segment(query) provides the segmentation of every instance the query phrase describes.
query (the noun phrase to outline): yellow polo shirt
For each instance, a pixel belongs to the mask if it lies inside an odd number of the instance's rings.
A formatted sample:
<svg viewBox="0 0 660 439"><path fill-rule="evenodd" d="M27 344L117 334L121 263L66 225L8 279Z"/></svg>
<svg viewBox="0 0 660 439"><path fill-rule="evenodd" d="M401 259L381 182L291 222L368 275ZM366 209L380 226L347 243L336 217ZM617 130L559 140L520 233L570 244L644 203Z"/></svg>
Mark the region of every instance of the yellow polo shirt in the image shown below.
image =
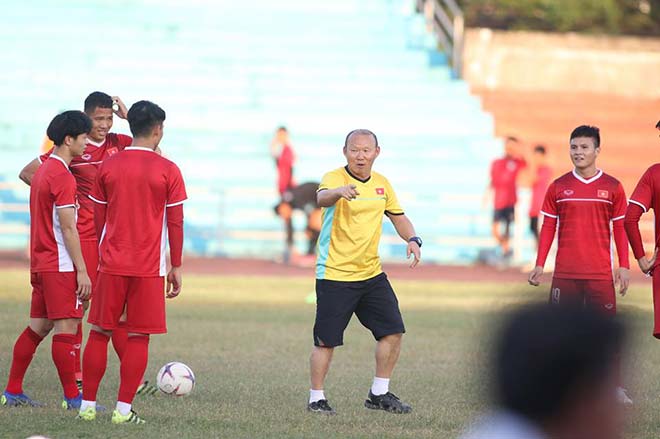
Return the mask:
<svg viewBox="0 0 660 439"><path fill-rule="evenodd" d="M359 179L349 173L347 167L342 167L325 174L319 186L318 191L354 184L359 194L352 202L341 197L333 206L322 209L322 225L317 247L316 278L340 281L357 281L369 279L382 272L378 249L382 228L383 214L400 215L404 213L390 184L385 177L375 172L365 181Z"/></svg>

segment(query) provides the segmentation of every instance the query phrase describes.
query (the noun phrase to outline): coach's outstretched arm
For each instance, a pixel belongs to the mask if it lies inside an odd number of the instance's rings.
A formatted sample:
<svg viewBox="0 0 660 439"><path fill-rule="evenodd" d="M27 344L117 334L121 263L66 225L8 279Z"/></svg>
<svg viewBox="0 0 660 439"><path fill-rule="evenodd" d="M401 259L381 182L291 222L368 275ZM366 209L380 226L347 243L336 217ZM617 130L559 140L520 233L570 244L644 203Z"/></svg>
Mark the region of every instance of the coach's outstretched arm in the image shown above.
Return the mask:
<svg viewBox="0 0 660 439"><path fill-rule="evenodd" d="M332 189L322 189L317 192L317 204L321 207L329 207L334 205L339 199L343 198L350 201L356 198L359 194L354 184L347 185Z"/></svg>
<svg viewBox="0 0 660 439"><path fill-rule="evenodd" d="M421 250L417 240L410 240L417 235L416 234L412 223L405 214L393 214L386 212L386 214L390 219L400 237L407 242L407 258L409 259L411 255L414 255L414 259L409 268L414 268L419 262L421 258Z"/></svg>

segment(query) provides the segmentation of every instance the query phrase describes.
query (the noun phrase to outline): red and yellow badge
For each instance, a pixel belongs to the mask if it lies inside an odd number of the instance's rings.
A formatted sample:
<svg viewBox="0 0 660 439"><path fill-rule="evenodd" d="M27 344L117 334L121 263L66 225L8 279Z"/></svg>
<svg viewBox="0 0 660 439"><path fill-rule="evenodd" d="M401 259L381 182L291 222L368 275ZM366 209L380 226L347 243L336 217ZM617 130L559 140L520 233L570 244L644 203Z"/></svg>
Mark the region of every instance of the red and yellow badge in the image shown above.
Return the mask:
<svg viewBox="0 0 660 439"><path fill-rule="evenodd" d="M112 148L108 148L107 151L108 156L111 156L117 153L118 152L118 148L116 147L110 147Z"/></svg>
<svg viewBox="0 0 660 439"><path fill-rule="evenodd" d="M609 192L606 190L598 190L597 192L597 196L598 198L602 198L606 199L609 198Z"/></svg>
<svg viewBox="0 0 660 439"><path fill-rule="evenodd" d="M385 190L383 189L385 188L376 188L375 190L377 195L384 195Z"/></svg>

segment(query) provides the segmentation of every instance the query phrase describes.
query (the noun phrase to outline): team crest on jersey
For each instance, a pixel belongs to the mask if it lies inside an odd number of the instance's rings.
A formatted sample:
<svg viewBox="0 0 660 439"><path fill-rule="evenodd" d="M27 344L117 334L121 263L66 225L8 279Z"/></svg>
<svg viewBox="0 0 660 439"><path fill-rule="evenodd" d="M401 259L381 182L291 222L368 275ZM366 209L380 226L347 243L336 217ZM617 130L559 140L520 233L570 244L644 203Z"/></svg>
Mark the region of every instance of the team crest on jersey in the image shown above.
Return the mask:
<svg viewBox="0 0 660 439"><path fill-rule="evenodd" d="M90 160L92 156L91 155L91 154L86 153L82 155L81 158L82 159L86 161Z"/></svg>
<svg viewBox="0 0 660 439"><path fill-rule="evenodd" d="M567 196L572 196L574 193L574 191L569 189L565 189L567 190L564 190L564 194Z"/></svg>
<svg viewBox="0 0 660 439"><path fill-rule="evenodd" d="M377 195L384 195L384 188L376 188L375 190Z"/></svg>
<svg viewBox="0 0 660 439"><path fill-rule="evenodd" d="M118 152L118 148L116 147L110 147L112 148L108 148L107 151L108 156L111 156Z"/></svg>
<svg viewBox="0 0 660 439"><path fill-rule="evenodd" d="M600 198L605 198L605 199L609 198L609 192L606 190L598 190L597 193L597 197Z"/></svg>

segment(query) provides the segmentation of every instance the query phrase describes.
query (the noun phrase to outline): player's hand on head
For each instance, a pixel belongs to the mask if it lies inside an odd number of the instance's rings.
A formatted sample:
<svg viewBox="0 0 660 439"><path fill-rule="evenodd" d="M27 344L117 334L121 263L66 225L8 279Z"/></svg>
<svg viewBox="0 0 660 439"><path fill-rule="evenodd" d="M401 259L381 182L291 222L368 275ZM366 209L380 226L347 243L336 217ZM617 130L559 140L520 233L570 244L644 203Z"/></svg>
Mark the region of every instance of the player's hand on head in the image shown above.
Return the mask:
<svg viewBox="0 0 660 439"><path fill-rule="evenodd" d="M407 247L407 259L410 259L411 253L414 257L413 260L410 265L410 268L415 268L418 264L420 262L421 256L421 250L419 246L416 242L412 241L409 241Z"/></svg>
<svg viewBox="0 0 660 439"><path fill-rule="evenodd" d="M77 278L77 284L76 295L78 296L79 300L84 301L88 300L91 294L91 280L86 272L77 272L76 276Z"/></svg>
<svg viewBox="0 0 660 439"><path fill-rule="evenodd" d="M350 201L356 198L359 194L359 193L356 188L356 185L352 184L350 184L339 188L339 190L341 197L349 201Z"/></svg>
<svg viewBox="0 0 660 439"><path fill-rule="evenodd" d="M127 117L128 109L119 96L112 96L113 106L113 113L117 115L119 117L123 119L127 119Z"/></svg>
<svg viewBox="0 0 660 439"><path fill-rule="evenodd" d="M615 272L615 280L614 278L615 288L618 288L620 296L625 296L627 292L629 286L630 276L629 270L627 268L619 267Z"/></svg>
<svg viewBox="0 0 660 439"><path fill-rule="evenodd" d="M180 267L173 267L167 275L167 279L166 298L173 298L179 295L182 285L182 277Z"/></svg>
<svg viewBox="0 0 660 439"><path fill-rule="evenodd" d="M540 284L543 273L543 267L537 266L530 272L530 273L528 277L528 283L533 286L539 286Z"/></svg>

